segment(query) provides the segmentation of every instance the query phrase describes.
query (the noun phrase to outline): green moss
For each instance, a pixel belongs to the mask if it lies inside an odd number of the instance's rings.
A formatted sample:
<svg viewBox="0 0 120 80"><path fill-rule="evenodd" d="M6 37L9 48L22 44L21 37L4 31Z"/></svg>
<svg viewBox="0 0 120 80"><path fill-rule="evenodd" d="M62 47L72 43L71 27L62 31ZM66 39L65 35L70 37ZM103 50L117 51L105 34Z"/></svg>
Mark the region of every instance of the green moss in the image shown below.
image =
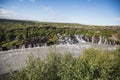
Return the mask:
<svg viewBox="0 0 120 80"><path fill-rule="evenodd" d="M56 44L58 40L58 36L56 35L55 35L53 37L48 40L48 44L51 43L52 43Z"/></svg>
<svg viewBox="0 0 120 80"><path fill-rule="evenodd" d="M23 41L14 40L14 41L7 42L3 44L2 43L2 47L12 47L13 46L22 44Z"/></svg>

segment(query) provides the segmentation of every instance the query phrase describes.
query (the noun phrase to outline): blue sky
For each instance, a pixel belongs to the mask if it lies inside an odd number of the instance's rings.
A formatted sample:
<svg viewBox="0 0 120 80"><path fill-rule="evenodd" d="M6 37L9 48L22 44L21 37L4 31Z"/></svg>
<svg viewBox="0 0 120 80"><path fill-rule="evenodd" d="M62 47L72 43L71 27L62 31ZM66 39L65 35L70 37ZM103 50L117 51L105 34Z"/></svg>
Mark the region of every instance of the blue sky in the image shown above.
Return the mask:
<svg viewBox="0 0 120 80"><path fill-rule="evenodd" d="M76 23L92 25L120 25L120 0L0 0L0 18L18 19L29 20L33 20L49 22L61 22Z"/></svg>

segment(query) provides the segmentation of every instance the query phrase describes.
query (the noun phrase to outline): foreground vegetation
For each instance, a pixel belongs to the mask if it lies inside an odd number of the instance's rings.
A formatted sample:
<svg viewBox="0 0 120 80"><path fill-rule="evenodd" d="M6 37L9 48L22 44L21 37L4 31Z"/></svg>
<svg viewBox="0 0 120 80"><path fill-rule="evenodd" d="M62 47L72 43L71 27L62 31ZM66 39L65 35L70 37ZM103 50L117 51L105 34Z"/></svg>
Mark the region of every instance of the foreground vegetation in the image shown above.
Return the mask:
<svg viewBox="0 0 120 80"><path fill-rule="evenodd" d="M119 49L112 51L105 51L90 49L84 51L83 55L79 55L78 57L74 57L73 55L69 53L64 54L64 55L56 53L49 53L44 59L38 58L37 59L32 55L33 54L29 55L29 58L27 62L27 67L15 72L12 72L8 74L4 75L2 75L1 80L120 80L120 47Z"/></svg>

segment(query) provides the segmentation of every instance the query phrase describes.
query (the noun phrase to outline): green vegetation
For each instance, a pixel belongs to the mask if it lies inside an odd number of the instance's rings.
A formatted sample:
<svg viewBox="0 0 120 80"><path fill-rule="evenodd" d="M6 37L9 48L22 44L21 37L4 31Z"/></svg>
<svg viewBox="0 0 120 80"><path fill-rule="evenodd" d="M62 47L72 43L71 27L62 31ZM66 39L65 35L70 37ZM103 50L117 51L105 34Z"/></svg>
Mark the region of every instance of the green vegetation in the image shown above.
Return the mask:
<svg viewBox="0 0 120 80"><path fill-rule="evenodd" d="M17 40L13 40L15 41L11 41L2 45L3 47L8 46L8 47L21 44L22 40L21 42Z"/></svg>
<svg viewBox="0 0 120 80"><path fill-rule="evenodd" d="M1 80L36 80L120 80L120 47L119 49L112 51L104 51L91 49L85 50L83 55L79 55L78 57L73 57L73 55L69 53L64 54L64 55L56 53L52 53L52 52L47 55L44 59L39 58L35 58L32 54L28 56L30 57L29 58L27 62L27 67L24 68L18 71L9 73L10 74L3 75L1 78Z"/></svg>
<svg viewBox="0 0 120 80"><path fill-rule="evenodd" d="M116 27L108 26L110 27L100 26L92 26L77 24L73 23L75 24L67 23L60 23L44 22L28 21L12 20L4 20L0 19L0 48L1 46L4 47L9 47L13 45L16 45L21 43L21 44L35 37L46 37L47 41L46 42L50 40L52 42L54 42L54 39L53 36L59 33L60 34L72 35L77 34L82 34L88 36L101 36L106 38L109 39L114 35L116 35L117 41L120 41L120 35L119 33L120 27ZM52 38L53 40L51 40Z"/></svg>
<svg viewBox="0 0 120 80"><path fill-rule="evenodd" d="M52 43L56 44L58 40L58 38L55 34L51 39L48 40L48 43Z"/></svg>

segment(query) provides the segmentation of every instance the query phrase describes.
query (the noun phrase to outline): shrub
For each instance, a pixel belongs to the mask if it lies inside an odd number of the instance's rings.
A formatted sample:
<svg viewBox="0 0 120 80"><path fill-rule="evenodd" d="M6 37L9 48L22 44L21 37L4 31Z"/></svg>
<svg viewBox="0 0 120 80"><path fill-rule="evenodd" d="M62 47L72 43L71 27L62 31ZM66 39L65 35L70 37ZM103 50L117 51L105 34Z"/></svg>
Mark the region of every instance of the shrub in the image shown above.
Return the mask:
<svg viewBox="0 0 120 80"><path fill-rule="evenodd" d="M13 80L120 80L120 49L119 49L112 51L106 51L91 49L87 49L89 50L85 50L83 54L77 57L73 57L75 56L69 53L64 54L52 53L48 53L46 57L44 58L36 58L32 55L30 55L28 56L27 67L24 68L18 71L14 72L12 72L1 78L4 78L2 79Z"/></svg>

